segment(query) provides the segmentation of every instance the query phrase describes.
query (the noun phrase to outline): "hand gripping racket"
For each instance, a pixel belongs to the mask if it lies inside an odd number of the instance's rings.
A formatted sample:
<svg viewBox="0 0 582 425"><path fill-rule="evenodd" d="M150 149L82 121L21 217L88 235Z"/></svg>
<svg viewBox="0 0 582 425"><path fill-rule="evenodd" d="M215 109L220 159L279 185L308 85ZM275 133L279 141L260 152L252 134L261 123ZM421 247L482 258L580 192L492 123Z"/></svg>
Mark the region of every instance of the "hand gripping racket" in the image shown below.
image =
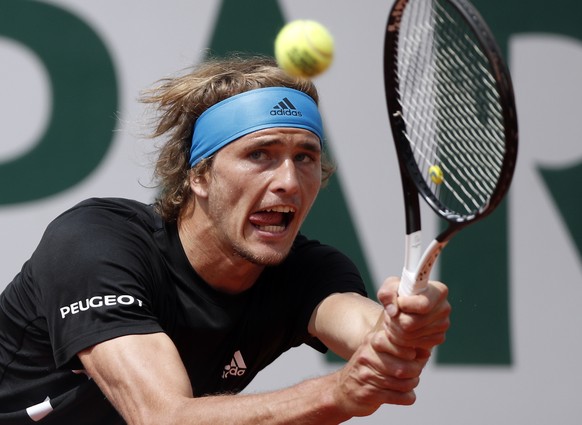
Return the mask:
<svg viewBox="0 0 582 425"><path fill-rule="evenodd" d="M404 197L406 226L404 266L399 294L418 294L426 289L431 269L442 249L458 231L490 214L501 201L509 188L516 162L518 140L517 119L511 78L490 30L475 8L467 0L396 0L388 19L384 50L384 74L387 106L401 174ZM438 216L446 220L448 227L422 252L419 193Z"/></svg>

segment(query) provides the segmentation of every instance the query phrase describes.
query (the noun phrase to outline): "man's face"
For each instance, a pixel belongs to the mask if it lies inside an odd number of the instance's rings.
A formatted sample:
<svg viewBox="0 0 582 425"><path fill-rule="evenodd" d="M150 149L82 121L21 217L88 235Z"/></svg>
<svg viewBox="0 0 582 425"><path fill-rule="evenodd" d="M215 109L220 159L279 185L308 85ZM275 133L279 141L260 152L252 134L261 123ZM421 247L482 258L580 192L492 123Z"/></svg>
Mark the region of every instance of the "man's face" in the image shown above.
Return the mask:
<svg viewBox="0 0 582 425"><path fill-rule="evenodd" d="M249 134L221 149L215 156L210 173L206 180L207 214L213 229L211 243L217 243L220 250L229 255L233 253L255 264L264 265L278 264L286 257L301 226L318 193L321 183L321 152L319 139L310 131L292 128L271 128Z"/></svg>

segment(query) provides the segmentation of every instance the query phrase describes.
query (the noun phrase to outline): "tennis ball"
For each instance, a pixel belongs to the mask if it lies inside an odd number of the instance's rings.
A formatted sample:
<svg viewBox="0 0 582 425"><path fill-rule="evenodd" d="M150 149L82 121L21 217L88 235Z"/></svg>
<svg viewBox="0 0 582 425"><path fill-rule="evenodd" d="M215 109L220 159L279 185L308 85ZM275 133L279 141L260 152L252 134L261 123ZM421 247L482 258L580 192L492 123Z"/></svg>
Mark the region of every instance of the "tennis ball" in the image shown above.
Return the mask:
<svg viewBox="0 0 582 425"><path fill-rule="evenodd" d="M438 185L442 183L444 179L444 177L442 169L437 165L432 165L429 169L429 176L433 183L437 184Z"/></svg>
<svg viewBox="0 0 582 425"><path fill-rule="evenodd" d="M310 20L295 20L285 25L278 34L275 41L275 57L279 66L290 74L294 76L306 78L312 78L326 70L330 65L333 59L334 45L333 38L326 28L318 22Z"/></svg>

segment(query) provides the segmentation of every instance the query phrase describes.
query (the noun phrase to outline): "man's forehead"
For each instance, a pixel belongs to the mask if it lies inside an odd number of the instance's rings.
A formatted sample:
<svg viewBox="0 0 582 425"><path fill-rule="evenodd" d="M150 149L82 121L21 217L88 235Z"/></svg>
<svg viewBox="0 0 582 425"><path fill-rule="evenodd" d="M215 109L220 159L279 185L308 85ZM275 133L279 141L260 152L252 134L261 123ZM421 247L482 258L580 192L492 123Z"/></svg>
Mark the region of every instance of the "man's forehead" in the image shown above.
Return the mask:
<svg viewBox="0 0 582 425"><path fill-rule="evenodd" d="M272 143L299 142L312 143L318 145L320 144L319 137L312 132L311 131L299 128L281 127L274 127L261 130L250 133L242 137L241 140L244 139L251 141L255 141L259 143Z"/></svg>
<svg viewBox="0 0 582 425"><path fill-rule="evenodd" d="M317 152L321 152L321 146L318 137L308 130L293 128L277 127L257 131L245 135L224 147L223 150L232 149L256 149L274 147L292 147Z"/></svg>

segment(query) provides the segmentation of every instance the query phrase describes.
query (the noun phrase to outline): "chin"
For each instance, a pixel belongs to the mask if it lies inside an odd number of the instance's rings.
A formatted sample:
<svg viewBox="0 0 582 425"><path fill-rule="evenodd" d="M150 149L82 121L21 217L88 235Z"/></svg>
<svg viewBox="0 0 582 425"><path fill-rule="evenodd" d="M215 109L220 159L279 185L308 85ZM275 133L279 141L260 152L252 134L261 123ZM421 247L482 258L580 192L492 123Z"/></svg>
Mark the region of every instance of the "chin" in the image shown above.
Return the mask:
<svg viewBox="0 0 582 425"><path fill-rule="evenodd" d="M242 258L254 264L264 266L274 266L279 264L283 262L287 257L290 251L291 246L285 250L263 249L265 250L239 249L235 249L235 252Z"/></svg>

